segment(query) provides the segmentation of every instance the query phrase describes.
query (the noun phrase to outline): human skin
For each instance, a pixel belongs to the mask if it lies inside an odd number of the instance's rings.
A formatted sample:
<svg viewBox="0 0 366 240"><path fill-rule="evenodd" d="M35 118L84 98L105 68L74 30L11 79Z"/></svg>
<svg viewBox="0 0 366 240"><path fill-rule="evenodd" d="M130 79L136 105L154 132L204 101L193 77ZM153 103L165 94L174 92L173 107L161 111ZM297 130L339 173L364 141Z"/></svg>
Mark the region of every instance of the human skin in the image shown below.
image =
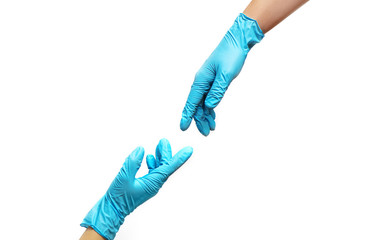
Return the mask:
<svg viewBox="0 0 366 240"><path fill-rule="evenodd" d="M81 237L80 240L104 240L104 238L100 235L92 228L88 227L90 228L87 228Z"/></svg>
<svg viewBox="0 0 366 240"><path fill-rule="evenodd" d="M243 13L247 16L257 21L263 33L266 33L295 11L309 0L254 0L250 2L250 3L244 11Z"/></svg>

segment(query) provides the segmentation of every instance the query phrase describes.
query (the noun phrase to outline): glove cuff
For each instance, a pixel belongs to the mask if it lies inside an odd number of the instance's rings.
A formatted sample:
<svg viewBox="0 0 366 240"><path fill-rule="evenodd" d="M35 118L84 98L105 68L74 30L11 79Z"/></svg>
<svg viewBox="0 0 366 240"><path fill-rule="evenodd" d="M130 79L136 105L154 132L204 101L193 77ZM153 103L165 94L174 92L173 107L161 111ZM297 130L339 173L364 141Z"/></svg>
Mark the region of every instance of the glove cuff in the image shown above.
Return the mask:
<svg viewBox="0 0 366 240"><path fill-rule="evenodd" d="M81 226L86 228L91 227L101 236L108 240L113 240L120 227L124 221L124 217L119 215L112 205L108 200L106 196L103 196L88 213L80 225Z"/></svg>
<svg viewBox="0 0 366 240"><path fill-rule="evenodd" d="M233 25L229 31L233 34L238 37L244 49L249 51L255 44L260 42L264 37L264 35L257 22L257 21L249 17L242 13L240 13L236 19Z"/></svg>

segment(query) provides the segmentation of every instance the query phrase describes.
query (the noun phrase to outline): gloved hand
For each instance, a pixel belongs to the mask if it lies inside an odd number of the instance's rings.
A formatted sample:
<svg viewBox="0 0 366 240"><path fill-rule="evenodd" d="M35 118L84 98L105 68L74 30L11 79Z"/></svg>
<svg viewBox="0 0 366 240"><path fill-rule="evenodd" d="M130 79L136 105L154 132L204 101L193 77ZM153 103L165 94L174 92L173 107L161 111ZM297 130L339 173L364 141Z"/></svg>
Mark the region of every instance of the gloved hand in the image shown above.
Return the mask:
<svg viewBox="0 0 366 240"><path fill-rule="evenodd" d="M240 73L249 50L265 36L262 32L256 21L241 13L236 19L234 23L217 47L205 62L196 74L189 96L183 111L180 126L181 130L185 131L190 125L193 117L194 117L198 130L206 137L211 131L215 129L215 114L213 109L217 106L223 97L232 80Z"/></svg>
<svg viewBox="0 0 366 240"><path fill-rule="evenodd" d="M139 178L134 178L140 166L144 155L144 149L141 147L136 148L126 159L120 171L110 186L106 193L89 212L81 224L82 227L91 227L103 237L109 240L113 239L124 221L125 217L140 205L157 194L159 190L167 179L173 173L189 159L193 151L192 147L185 147L172 157L171 147L167 139L162 139L157 146L156 151L156 158L152 155L147 155L146 160L149 169L149 173L144 176Z"/></svg>

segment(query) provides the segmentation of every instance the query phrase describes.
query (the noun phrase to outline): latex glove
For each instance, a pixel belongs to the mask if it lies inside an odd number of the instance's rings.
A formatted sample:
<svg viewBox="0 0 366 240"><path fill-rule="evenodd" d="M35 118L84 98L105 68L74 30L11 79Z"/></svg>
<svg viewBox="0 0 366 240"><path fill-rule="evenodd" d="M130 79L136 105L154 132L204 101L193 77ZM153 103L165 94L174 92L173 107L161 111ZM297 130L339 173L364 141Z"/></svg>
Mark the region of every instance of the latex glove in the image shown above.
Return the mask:
<svg viewBox="0 0 366 240"><path fill-rule="evenodd" d="M157 146L156 151L156 157L149 155L145 158L149 169L149 173L141 178L134 178L140 166L144 156L144 149L141 147L136 148L126 159L123 166L105 194L89 212L81 224L84 227L91 227L103 237L109 240L113 239L124 221L125 217L140 205L158 193L159 190L167 179L173 173L189 159L193 151L192 147L185 147L172 157L171 147L167 139L162 139Z"/></svg>
<svg viewBox="0 0 366 240"><path fill-rule="evenodd" d="M233 79L240 73L249 50L265 36L262 32L256 21L241 13L236 19L234 23L217 47L205 62L196 74L189 96L183 111L180 126L181 130L185 131L190 126L193 116L198 129L203 135L207 136L211 130L215 130L215 114L213 110L220 102Z"/></svg>

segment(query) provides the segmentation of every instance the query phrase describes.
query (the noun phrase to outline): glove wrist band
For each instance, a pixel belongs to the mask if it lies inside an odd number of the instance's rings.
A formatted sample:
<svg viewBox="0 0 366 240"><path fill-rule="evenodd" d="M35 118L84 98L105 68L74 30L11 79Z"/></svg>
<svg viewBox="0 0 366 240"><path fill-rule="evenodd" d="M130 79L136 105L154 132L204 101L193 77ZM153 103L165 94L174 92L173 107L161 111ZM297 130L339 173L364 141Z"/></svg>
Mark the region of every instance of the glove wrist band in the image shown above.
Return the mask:
<svg viewBox="0 0 366 240"><path fill-rule="evenodd" d="M236 19L233 26L232 27L229 31L230 31L238 37L241 43L248 52L255 44L260 42L264 37L264 35L257 22L257 21L249 17L242 13L240 13L238 17Z"/></svg>
<svg viewBox="0 0 366 240"><path fill-rule="evenodd" d="M103 237L108 240L113 240L120 227L124 223L124 218L117 213L112 204L107 198L106 195L101 198L89 212L84 219L80 225L85 228L92 227L97 233Z"/></svg>

